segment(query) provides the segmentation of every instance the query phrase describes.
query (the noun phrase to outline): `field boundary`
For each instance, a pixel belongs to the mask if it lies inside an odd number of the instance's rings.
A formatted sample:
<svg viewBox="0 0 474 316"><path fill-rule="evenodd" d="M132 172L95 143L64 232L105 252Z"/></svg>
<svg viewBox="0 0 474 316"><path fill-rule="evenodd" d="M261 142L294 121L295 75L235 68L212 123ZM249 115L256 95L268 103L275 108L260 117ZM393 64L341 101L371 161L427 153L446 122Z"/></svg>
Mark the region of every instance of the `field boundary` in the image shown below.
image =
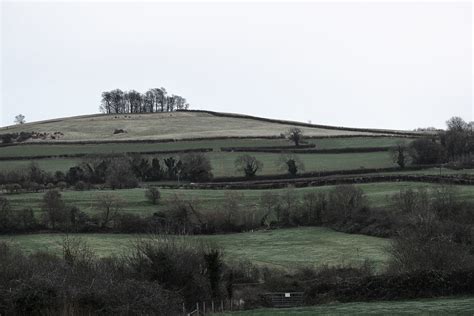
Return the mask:
<svg viewBox="0 0 474 316"><path fill-rule="evenodd" d="M204 113L212 115L219 117L240 118L245 119L249 119L266 122L288 125L299 126L304 127L325 129L336 130L351 131L358 132L367 132L381 134L406 135L418 136L427 134L406 131L396 130L372 129L368 128L357 128L325 125L300 122L286 120L274 119L260 117L242 114L231 113L217 112L206 110L191 110L179 110L176 112L189 112Z"/></svg>
<svg viewBox="0 0 474 316"><path fill-rule="evenodd" d="M97 153L84 153L70 154L48 155L24 156L14 156L0 157L0 161L30 160L41 159L71 158L94 157L112 157L124 155L142 154L143 155L164 155L169 154L192 153L201 153L212 152L214 148L199 148L195 149L172 150L158 151L123 152Z"/></svg>
<svg viewBox="0 0 474 316"><path fill-rule="evenodd" d="M290 179L284 179L268 181L267 180L253 181L223 182L194 183L182 185L157 185L158 187L167 188L196 189L274 189L285 188L290 185L297 188L306 187L314 187L331 185L354 184L385 182L418 182L442 184L463 185L474 185L474 177L444 176L418 175L368 175L364 176L340 177L334 176L314 178Z"/></svg>
<svg viewBox="0 0 474 316"><path fill-rule="evenodd" d="M274 153L287 153L310 154L326 154L361 153L380 152L384 152L389 150L392 146L376 147L349 147L341 148L321 149L317 149L291 146L291 147L282 148L262 147L221 147L220 150L224 152L251 152Z"/></svg>

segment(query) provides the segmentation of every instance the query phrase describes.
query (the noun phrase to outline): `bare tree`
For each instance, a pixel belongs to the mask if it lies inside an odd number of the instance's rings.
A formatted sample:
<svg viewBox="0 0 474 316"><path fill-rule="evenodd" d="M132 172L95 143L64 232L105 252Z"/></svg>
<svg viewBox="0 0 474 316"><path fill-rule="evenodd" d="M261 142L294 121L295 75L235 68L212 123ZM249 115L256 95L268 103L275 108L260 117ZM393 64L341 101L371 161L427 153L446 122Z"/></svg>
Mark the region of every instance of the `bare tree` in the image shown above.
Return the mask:
<svg viewBox="0 0 474 316"><path fill-rule="evenodd" d="M301 142L303 137L303 133L301 129L294 127L295 128L290 128L288 132L287 131L288 137L288 139L294 142L295 144L295 146L299 146L299 145Z"/></svg>
<svg viewBox="0 0 474 316"><path fill-rule="evenodd" d="M118 213L122 210L124 202L121 198L116 195L108 193L104 193L96 196L96 209L100 212L99 215L101 223L100 224L102 228L106 228L110 221L114 219Z"/></svg>
<svg viewBox="0 0 474 316"><path fill-rule="evenodd" d="M237 170L237 171L244 172L245 176L248 177L254 177L257 171L262 169L263 167L263 163L255 158L254 156L251 156L247 154L240 156L235 160L235 166Z"/></svg>
<svg viewBox="0 0 474 316"><path fill-rule="evenodd" d="M26 122L25 120L25 116L22 114L17 114L19 115L15 116L15 121L14 119L15 124L20 124L20 125L25 123Z"/></svg>

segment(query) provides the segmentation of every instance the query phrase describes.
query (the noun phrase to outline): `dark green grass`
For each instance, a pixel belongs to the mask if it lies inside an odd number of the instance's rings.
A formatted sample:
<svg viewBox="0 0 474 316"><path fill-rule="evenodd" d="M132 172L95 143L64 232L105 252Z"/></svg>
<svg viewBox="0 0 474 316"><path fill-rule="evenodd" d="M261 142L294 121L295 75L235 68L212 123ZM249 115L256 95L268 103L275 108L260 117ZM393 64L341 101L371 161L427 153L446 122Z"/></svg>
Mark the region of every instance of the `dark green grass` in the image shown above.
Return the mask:
<svg viewBox="0 0 474 316"><path fill-rule="evenodd" d="M413 138L389 137L348 137L346 138L336 138L314 139L306 139L307 142L315 144L317 149L334 149L347 148L370 147L383 147L394 146L400 143L407 144L414 140Z"/></svg>
<svg viewBox="0 0 474 316"><path fill-rule="evenodd" d="M205 148L212 148L219 151L221 147L255 147L278 146L290 146L293 144L285 139L265 139L261 138L247 139L236 139L220 140L178 141L174 142L152 143L120 143L88 144L70 144L66 145L52 144L45 145L31 144L25 144L0 148L0 157L26 157L42 155L90 154L107 154L112 153L135 152L164 151ZM315 144L317 149L331 149L346 148L369 147L385 147L394 145L400 142L408 143L413 140L410 138L388 137L351 137L345 138L307 139L306 142Z"/></svg>
<svg viewBox="0 0 474 316"><path fill-rule="evenodd" d="M107 193L116 195L124 200L123 212L133 213L140 215L150 215L157 211L167 211L173 204L174 198L176 195L182 198L193 201L197 209L202 212L217 211L222 210L226 192L235 192L243 195L240 199L240 205L245 209L252 210L257 213L261 211L260 204L260 198L263 192L268 191L274 192L278 194L284 194L286 189L264 190L212 190L160 189L162 197L159 205L153 205L147 201L144 194L146 189L137 189L86 191L68 191L62 192L63 198L68 205L73 205L77 206L82 210L90 214L97 212L94 203L98 195ZM408 188L431 187L436 186L435 184L404 182L391 182L389 183L381 183L361 184L357 186L363 189L367 196L371 205L378 207L382 207L390 205L391 201L388 197L398 192L402 188ZM27 193L21 194L5 195L11 203L14 209L20 209L26 207L31 207L38 213L41 209L41 200L44 193ZM474 186L456 186L460 198L467 200L474 200ZM312 191L321 192L326 192L335 186L326 186L324 187L312 187L293 189L298 199L301 198L304 193Z"/></svg>
<svg viewBox="0 0 474 316"><path fill-rule="evenodd" d="M303 162L306 171L317 171L340 170L366 168L378 168L391 167L396 165L391 161L389 154L385 152L373 152L371 153L331 154L298 154L299 159ZM236 171L235 164L235 160L241 155L247 153L217 152L207 153L213 167L212 171L215 177L230 176L237 176L244 175ZM263 163L263 168L258 174L265 175L284 174L286 171L279 162L282 154L274 153L248 153L254 156ZM66 171L71 167L80 163L81 158L54 158L52 159L43 159L35 160L41 168L47 171L53 172L57 170ZM25 167L32 162L28 160L9 160L7 161L0 161L0 170L11 170ZM172 155L165 155L159 157L167 157Z"/></svg>
<svg viewBox="0 0 474 316"><path fill-rule="evenodd" d="M220 235L185 237L189 238L196 238L216 245L222 248L225 254L225 260L231 261L240 260L248 260L255 264L286 269L304 266L321 266L325 265L334 266L344 264L360 264L367 260L373 263L375 268L380 270L384 267L388 259L386 249L389 243L387 239L337 232L327 228L313 227L309 228L298 228ZM82 238L98 256L120 255L127 252L138 239L139 235L113 234L76 234ZM61 242L64 235L56 234L30 234L32 235L0 236L0 240L11 241L25 251L30 252L39 250L52 252L57 254L61 254ZM144 235L139 238L149 238Z"/></svg>
<svg viewBox="0 0 474 316"><path fill-rule="evenodd" d="M356 303L338 303L304 307L299 308L277 309L261 309L219 314L217 315L254 316L280 316L299 315L303 316L316 315L474 315L474 297L466 297L464 298L448 298L422 299L402 301L354 302Z"/></svg>

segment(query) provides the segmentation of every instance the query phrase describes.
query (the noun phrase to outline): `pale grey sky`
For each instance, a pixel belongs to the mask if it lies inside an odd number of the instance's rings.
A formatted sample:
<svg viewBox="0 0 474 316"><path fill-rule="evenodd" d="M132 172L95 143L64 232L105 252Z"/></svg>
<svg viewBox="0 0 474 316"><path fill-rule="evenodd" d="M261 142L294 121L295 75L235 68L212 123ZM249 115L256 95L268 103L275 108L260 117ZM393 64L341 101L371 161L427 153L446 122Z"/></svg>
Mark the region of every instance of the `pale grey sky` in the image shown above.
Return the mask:
<svg viewBox="0 0 474 316"><path fill-rule="evenodd" d="M3 1L1 5L1 80L0 125L11 125L15 115L22 112L29 121L98 112L101 91L115 89L145 91L149 88L164 86L170 92L186 97L194 109L204 109L343 126L407 129L429 126L444 127L444 122L454 114L473 121L472 76L472 10L470 2L400 3L353 2L349 3L320 2L288 3L228 3L78 2L27 2Z"/></svg>

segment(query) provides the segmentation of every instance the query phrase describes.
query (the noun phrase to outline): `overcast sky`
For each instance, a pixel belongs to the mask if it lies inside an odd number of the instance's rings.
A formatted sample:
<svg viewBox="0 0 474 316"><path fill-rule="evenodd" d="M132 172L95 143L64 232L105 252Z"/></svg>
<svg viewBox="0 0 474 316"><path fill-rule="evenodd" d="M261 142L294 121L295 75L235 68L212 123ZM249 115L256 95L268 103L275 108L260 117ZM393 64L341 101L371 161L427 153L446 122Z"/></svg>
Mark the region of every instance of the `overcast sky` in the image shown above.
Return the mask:
<svg viewBox="0 0 474 316"><path fill-rule="evenodd" d="M208 3L58 2L27 2L3 1L1 5L1 48L2 73L0 125L11 125L16 114L23 113L29 121L99 112L101 91L115 89L145 91L149 88L164 86L170 92L186 97L194 109L204 109L343 126L407 129L428 126L444 127L444 122L451 116L461 116L467 120L473 120L472 75L472 11L470 2L446 3L361 3Z"/></svg>

